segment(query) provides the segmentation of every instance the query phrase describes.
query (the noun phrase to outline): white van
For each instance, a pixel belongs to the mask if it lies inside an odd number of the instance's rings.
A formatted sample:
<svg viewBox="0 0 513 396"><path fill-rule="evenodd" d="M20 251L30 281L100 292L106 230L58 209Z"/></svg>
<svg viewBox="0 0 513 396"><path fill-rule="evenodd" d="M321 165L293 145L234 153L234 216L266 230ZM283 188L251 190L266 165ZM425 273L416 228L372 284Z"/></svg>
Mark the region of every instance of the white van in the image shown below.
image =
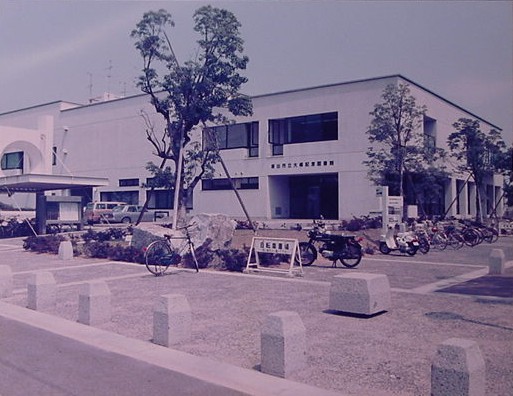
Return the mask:
<svg viewBox="0 0 513 396"><path fill-rule="evenodd" d="M84 209L84 214L83 218L87 223L91 224L99 222L108 221L113 218L113 209L117 206L126 205L126 202L116 202L92 202L88 203Z"/></svg>

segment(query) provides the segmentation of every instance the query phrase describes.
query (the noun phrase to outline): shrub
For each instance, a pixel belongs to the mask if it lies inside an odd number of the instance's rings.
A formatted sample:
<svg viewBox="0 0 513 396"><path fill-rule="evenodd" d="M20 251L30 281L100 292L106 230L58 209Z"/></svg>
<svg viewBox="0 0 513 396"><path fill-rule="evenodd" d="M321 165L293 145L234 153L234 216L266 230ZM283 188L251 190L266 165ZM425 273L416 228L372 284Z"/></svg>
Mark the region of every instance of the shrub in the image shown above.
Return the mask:
<svg viewBox="0 0 513 396"><path fill-rule="evenodd" d="M23 240L23 249L39 253L50 253L57 254L59 248L60 242L64 241L65 237L61 235L48 235L44 236L30 236Z"/></svg>
<svg viewBox="0 0 513 396"><path fill-rule="evenodd" d="M217 254L219 261L219 269L224 270L238 272L242 272L245 268L247 263L248 251L236 249L222 249L217 252Z"/></svg>

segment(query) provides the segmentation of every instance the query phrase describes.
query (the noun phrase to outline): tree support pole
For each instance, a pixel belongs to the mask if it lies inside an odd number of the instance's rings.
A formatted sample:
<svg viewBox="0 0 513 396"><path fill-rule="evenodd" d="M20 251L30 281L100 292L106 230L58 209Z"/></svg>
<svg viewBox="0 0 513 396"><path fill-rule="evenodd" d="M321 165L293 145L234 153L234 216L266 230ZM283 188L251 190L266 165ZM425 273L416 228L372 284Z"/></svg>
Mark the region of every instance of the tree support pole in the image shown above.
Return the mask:
<svg viewBox="0 0 513 396"><path fill-rule="evenodd" d="M467 184L469 180L472 175L469 172L469 175L466 180L464 184L462 186L457 192L456 196L451 203L445 212L443 216L443 220L446 217L452 207L459 197L459 196L463 189Z"/></svg>
<svg viewBox="0 0 513 396"><path fill-rule="evenodd" d="M238 200L251 227L251 228L255 234L256 230L247 210L234 183L224 162L221 156L218 153L218 157L225 173L230 182L232 188Z"/></svg>

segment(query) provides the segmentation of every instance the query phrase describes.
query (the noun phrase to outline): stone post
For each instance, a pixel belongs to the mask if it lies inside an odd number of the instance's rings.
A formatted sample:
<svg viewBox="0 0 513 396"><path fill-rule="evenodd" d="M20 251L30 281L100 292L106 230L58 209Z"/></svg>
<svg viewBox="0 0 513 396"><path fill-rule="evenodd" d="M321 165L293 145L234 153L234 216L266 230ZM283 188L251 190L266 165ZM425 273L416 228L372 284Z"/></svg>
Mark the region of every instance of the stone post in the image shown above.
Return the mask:
<svg viewBox="0 0 513 396"><path fill-rule="evenodd" d="M505 255L503 250L501 249L492 249L492 250L489 257L489 274L492 275L499 275L504 273L505 269Z"/></svg>
<svg viewBox="0 0 513 396"><path fill-rule="evenodd" d="M286 311L281 311L269 314L262 328L261 337L261 372L284 378L289 377L292 373L305 368L307 364L306 351L306 330L300 317L296 312Z"/></svg>
<svg viewBox="0 0 513 396"><path fill-rule="evenodd" d="M64 241L60 242L58 251L58 255L59 259L64 260L69 260L73 258L73 249L71 241L67 240L69 241Z"/></svg>
<svg viewBox="0 0 513 396"><path fill-rule="evenodd" d="M184 295L176 294L169 294L160 296L155 307L153 317L153 343L167 347L190 339L191 338L192 316L190 305Z"/></svg>
<svg viewBox="0 0 513 396"><path fill-rule="evenodd" d="M357 273L347 273L347 274L335 276L331 284L329 298L329 309L332 310L355 314L372 315L389 309L391 305L391 298L389 281L387 276L383 274Z"/></svg>
<svg viewBox="0 0 513 396"><path fill-rule="evenodd" d="M94 326L108 322L111 320L111 293L106 282L102 281L96 281L94 282L90 282L83 285L79 294L79 317L78 321L81 323Z"/></svg>
<svg viewBox="0 0 513 396"><path fill-rule="evenodd" d="M13 292L13 277L12 272L10 266L6 265L0 265L0 298L6 298L11 296Z"/></svg>
<svg viewBox="0 0 513 396"><path fill-rule="evenodd" d="M50 310L55 308L56 304L56 291L57 289L55 280L53 274L49 272L39 272L32 275L29 279L27 286L27 308L35 310Z"/></svg>
<svg viewBox="0 0 513 396"><path fill-rule="evenodd" d="M485 369L485 363L477 343L471 340L456 338L451 338L439 345L431 367L431 396L438 396L446 395L457 396L484 396L486 388Z"/></svg>

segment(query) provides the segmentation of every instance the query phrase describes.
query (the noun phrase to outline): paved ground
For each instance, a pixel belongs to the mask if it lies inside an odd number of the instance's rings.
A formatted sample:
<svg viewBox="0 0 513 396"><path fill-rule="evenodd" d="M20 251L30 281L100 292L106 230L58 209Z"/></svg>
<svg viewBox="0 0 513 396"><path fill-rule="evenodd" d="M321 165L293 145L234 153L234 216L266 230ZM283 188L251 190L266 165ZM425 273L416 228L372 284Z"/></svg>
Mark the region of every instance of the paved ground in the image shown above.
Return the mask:
<svg viewBox="0 0 513 396"><path fill-rule="evenodd" d="M176 345L177 350L256 371L260 362L260 330L267 314L287 309L299 313L307 329L308 367L292 376L293 381L352 395L430 395L430 365L438 344L453 336L477 341L486 362L487 372L487 395L513 395L513 328L512 267L503 276L487 276L488 257L492 248L504 248L510 255L513 237L501 237L498 243L455 251L434 252L413 257L373 255L365 257L356 269L332 268L325 262L305 268L303 277L293 279L265 274L239 274L202 271L198 274L182 271L158 278L148 273L143 265L77 258L65 262L52 255L39 255L22 251L19 240L0 241L0 265L10 265L14 274L14 295L1 301L25 308L27 299L26 284L28 277L36 271L51 271L59 285L57 308L48 313L75 323L78 317L78 289L83 282L104 278L112 292L113 318L109 324L98 326L99 330L115 333L150 344L152 333L152 310L158 296L177 292L186 296L193 312L193 340ZM386 313L369 318L350 317L328 311L328 294L332 277L350 271L381 273L388 275L392 290L392 308ZM23 372L22 361L6 361L0 357L0 393L4 396L24 394L5 372ZM0 348L7 348L8 325L1 325ZM42 370L49 383L52 370ZM95 394L77 389L73 394ZM196 389L188 394L206 394ZM37 392L49 395L53 392Z"/></svg>

